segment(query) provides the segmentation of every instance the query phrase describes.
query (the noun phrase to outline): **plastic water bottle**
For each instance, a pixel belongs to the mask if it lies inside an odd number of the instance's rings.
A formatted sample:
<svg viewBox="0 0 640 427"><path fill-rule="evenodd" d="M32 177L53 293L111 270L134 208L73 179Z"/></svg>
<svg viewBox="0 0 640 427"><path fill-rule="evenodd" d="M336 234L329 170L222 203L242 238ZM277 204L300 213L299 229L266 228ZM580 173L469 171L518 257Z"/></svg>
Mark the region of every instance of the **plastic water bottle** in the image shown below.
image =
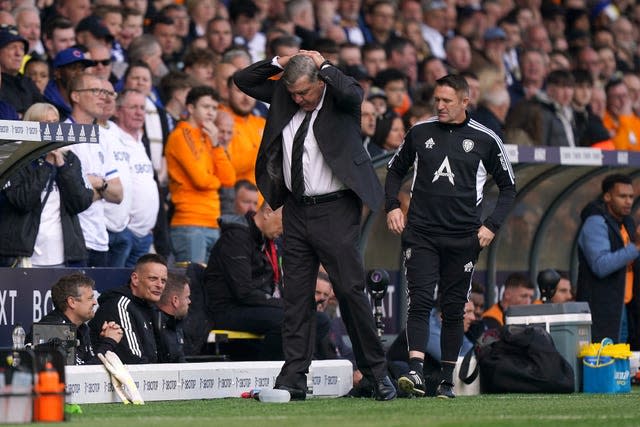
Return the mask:
<svg viewBox="0 0 640 427"><path fill-rule="evenodd" d="M258 397L261 402L268 403L285 403L290 401L290 394L287 390L273 389L264 389L259 392Z"/></svg>
<svg viewBox="0 0 640 427"><path fill-rule="evenodd" d="M6 418L1 421L11 423L28 423L32 421L33 400L32 393L32 385L33 377L30 372L17 370L13 372L11 385L7 387L8 396L8 410L6 414Z"/></svg>
<svg viewBox="0 0 640 427"><path fill-rule="evenodd" d="M26 334L24 328L18 322L15 326L12 332L12 336L13 348L15 350L21 350L25 348L25 338Z"/></svg>

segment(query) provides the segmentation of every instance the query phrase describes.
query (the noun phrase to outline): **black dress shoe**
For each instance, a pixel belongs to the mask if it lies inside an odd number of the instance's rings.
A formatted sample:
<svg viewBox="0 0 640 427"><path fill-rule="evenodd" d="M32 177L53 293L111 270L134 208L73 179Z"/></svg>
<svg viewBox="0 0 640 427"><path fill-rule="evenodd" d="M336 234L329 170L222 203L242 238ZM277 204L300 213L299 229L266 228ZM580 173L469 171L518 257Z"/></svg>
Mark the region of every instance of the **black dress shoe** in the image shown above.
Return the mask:
<svg viewBox="0 0 640 427"><path fill-rule="evenodd" d="M397 394L396 389L389 377L390 376L385 376L384 378L376 380L374 390L375 399L381 401L387 401L396 398Z"/></svg>
<svg viewBox="0 0 640 427"><path fill-rule="evenodd" d="M284 385L278 385L274 388L288 391L290 395L292 401L301 401L306 399L306 391L301 389Z"/></svg>
<svg viewBox="0 0 640 427"><path fill-rule="evenodd" d="M370 398L374 397L374 381L367 377L363 377L357 386L353 387L348 393L345 397Z"/></svg>

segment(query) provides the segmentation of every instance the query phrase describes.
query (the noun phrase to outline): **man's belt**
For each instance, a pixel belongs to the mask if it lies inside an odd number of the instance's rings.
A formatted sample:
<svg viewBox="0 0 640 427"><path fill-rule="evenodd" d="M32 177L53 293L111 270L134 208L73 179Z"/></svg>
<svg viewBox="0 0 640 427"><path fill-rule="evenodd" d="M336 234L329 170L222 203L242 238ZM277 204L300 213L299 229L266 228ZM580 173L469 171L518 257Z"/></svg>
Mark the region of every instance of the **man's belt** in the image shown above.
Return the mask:
<svg viewBox="0 0 640 427"><path fill-rule="evenodd" d="M303 196L301 200L300 199L300 204L308 206L334 201L348 195L353 194L352 190L346 189L321 195L311 196Z"/></svg>

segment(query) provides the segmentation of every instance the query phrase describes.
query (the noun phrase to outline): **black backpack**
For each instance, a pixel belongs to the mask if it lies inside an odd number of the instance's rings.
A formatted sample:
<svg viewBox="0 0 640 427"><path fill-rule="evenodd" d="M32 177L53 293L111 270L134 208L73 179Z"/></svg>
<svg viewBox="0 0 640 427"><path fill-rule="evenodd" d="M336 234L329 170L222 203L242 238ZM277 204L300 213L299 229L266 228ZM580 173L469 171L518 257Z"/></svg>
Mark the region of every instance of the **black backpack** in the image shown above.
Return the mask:
<svg viewBox="0 0 640 427"><path fill-rule="evenodd" d="M480 385L481 393L572 393L574 389L574 373L572 367L556 349L549 333L543 328L539 326L508 325L498 329L487 330L480 338L474 348L477 359L480 375Z"/></svg>

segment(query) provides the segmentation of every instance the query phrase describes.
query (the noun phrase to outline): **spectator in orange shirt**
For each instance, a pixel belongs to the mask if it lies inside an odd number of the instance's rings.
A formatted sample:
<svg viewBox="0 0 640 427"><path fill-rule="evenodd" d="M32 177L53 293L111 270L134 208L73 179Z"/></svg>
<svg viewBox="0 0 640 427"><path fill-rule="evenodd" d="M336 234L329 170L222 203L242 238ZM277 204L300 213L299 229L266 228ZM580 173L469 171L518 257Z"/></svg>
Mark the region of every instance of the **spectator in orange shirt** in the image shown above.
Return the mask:
<svg viewBox="0 0 640 427"><path fill-rule="evenodd" d="M492 306L482 314L482 319L487 329L498 328L505 324L505 312L508 307L518 305L527 305L532 304L535 288L527 276L519 273L512 273L505 281L503 294L501 300Z"/></svg>
<svg viewBox="0 0 640 427"><path fill-rule="evenodd" d="M623 80L618 79L608 82L605 88L606 94L606 111L603 118L603 122L605 126L609 131L616 150L640 150L640 118L633 113L632 106L632 101L628 89Z"/></svg>
<svg viewBox="0 0 640 427"><path fill-rule="evenodd" d="M211 248L219 237L219 230L217 220L220 215L220 201L218 191L221 186L233 186L236 179L235 172L224 150L218 143L218 130L214 123L216 117L219 98L215 90L207 86L193 87L187 96L186 103L189 118L185 121L180 122L169 136L165 150L169 175L169 188L175 209L171 224L171 238L176 262L189 262L206 263Z"/></svg>
<svg viewBox="0 0 640 427"><path fill-rule="evenodd" d="M256 103L255 99L245 94L237 88L231 77L227 82L229 93L228 106L221 106L221 110L228 112L232 117L234 122L232 138L227 149L231 163L235 170L237 180L243 179L255 184L255 165L259 147L265 125L265 119L252 113Z"/></svg>

